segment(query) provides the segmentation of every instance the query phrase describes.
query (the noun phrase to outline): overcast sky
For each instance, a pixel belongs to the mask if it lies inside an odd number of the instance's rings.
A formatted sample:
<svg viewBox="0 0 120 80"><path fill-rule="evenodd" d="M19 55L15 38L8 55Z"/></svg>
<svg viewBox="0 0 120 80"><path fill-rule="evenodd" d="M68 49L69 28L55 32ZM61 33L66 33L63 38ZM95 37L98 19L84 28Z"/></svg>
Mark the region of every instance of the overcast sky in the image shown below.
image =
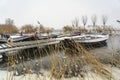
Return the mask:
<svg viewBox="0 0 120 80"><path fill-rule="evenodd" d="M25 24L29 24L38 25L37 22L37 21L41 21L39 22L47 27L51 27L60 29L61 28L66 25L71 25L71 21L75 19L74 18L78 17L80 21L80 25L82 25L81 18L82 15L87 15L88 17L88 23L86 24L92 24L91 21L91 16L95 14L97 15L98 19L97 25L98 24L102 24L101 20L101 16L103 15L107 15L108 19L107 25L112 25L116 27L120 26L120 24L115 21L118 19L120 19L120 0L0 0L0 23L4 23L5 21L5 19L9 18L14 19L15 25L17 25L19 27Z"/></svg>

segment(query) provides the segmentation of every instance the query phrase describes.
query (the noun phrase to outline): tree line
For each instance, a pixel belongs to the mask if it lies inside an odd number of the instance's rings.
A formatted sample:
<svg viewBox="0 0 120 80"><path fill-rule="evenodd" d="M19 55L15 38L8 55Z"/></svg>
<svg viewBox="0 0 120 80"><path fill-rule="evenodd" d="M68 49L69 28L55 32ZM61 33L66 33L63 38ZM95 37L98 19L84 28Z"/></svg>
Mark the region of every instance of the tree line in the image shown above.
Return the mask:
<svg viewBox="0 0 120 80"><path fill-rule="evenodd" d="M13 20L9 18L7 19L6 19L4 24L0 24L0 34L7 34L18 33L22 33L20 32L25 33L36 33L34 32L47 33L48 34L54 30L53 28L46 27L41 24L38 26L34 26L30 24L27 24L23 25L19 30L15 24L14 26L14 20Z"/></svg>
<svg viewBox="0 0 120 80"><path fill-rule="evenodd" d="M71 25L67 25L63 27L64 32L71 32L75 31L86 32L88 31L87 26L86 26L88 21L88 17L85 15L84 15L81 17L81 21L83 26L80 26L79 23L80 20L77 18L74 19L71 23ZM115 29L111 26L109 26L107 25L108 17L106 15L102 15L101 18L102 25L97 25L97 21L98 19L96 15L92 15L91 18L92 25L90 26L94 29L91 30L98 32L102 32L105 31L103 32L108 31L114 30Z"/></svg>
<svg viewBox="0 0 120 80"><path fill-rule="evenodd" d="M48 34L54 30L54 28L46 27L43 25L39 23L39 20L38 22L39 26L34 26L30 24L27 24L23 25L19 30L16 26L15 24L14 26L14 20L9 18L7 19L6 19L4 24L0 24L0 35L1 33L4 34L19 33L19 32L28 33L32 33L36 32L41 33L46 33ZM63 26L63 31L66 32L71 32L76 31L87 32L87 30L86 26L88 21L88 17L85 15L81 17L81 23L82 21L83 26L81 26L83 27L79 26L79 22L80 20L77 18L76 17L73 21L72 19L71 25L69 25ZM106 28L106 25L108 18L106 15L102 15L101 19L102 23L102 26L97 26L97 17L98 16L95 15L91 16L92 27L99 32L100 32L104 30L109 28Z"/></svg>

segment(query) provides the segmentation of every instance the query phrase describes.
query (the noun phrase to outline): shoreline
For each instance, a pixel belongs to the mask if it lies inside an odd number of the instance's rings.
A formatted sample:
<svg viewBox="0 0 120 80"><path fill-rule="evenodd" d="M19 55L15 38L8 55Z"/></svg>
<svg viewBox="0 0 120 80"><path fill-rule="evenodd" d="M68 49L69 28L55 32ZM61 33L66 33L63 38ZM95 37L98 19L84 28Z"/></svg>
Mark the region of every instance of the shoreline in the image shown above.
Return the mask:
<svg viewBox="0 0 120 80"><path fill-rule="evenodd" d="M8 80L13 79L14 80L18 80L22 79L23 80L35 80L33 79L38 80L52 80L50 79L55 80L57 79L53 77L50 77L50 75L49 71L43 71L43 74L33 74L35 73L31 74L27 74L18 76L11 76L15 73L13 71L9 72L4 70L0 70L0 77L1 75L0 80ZM87 79L92 80L96 80L94 79L101 80L110 80L110 78L108 79L105 78L99 74L92 72L88 71L87 74L84 75L84 78L80 77L82 76L67 78L63 78L63 77L59 80L70 80L68 79L73 80L75 79L76 80L89 80ZM112 67L110 71L111 71L112 74L111 74L114 78L114 80L120 80L119 73L120 75L120 69L116 68L117 67Z"/></svg>

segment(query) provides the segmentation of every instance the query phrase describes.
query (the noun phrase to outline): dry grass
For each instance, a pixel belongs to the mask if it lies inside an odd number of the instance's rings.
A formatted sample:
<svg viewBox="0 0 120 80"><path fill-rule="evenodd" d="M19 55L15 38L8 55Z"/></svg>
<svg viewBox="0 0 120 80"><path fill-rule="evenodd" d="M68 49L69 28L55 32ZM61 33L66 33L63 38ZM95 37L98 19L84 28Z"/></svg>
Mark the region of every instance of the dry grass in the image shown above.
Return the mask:
<svg viewBox="0 0 120 80"><path fill-rule="evenodd" d="M77 77L81 80L84 80L86 76L88 76L90 72L95 73L95 74L100 76L105 80L110 80L114 79L114 78L111 73L110 69L112 68L108 67L103 63L102 63L96 59L93 55L89 54L91 53L85 49L81 44L77 43L73 40L65 40L67 41L63 41L59 44L48 46L45 47L40 49L41 48L36 48L28 50L21 50L19 54L17 55L9 55L8 60L7 66L9 71L15 71L9 75L8 76L7 80L14 80L14 75L23 75L36 73L34 74L39 75L39 73L42 77L44 75L43 70L48 71L49 71L49 77L52 80L54 76L54 78L60 80L58 79L68 78ZM119 63L118 61L114 59L114 49L112 56L113 54L112 60L111 60L113 64L117 64ZM32 80L36 80L36 77L32 77ZM105 68L107 67L107 69ZM23 77L25 77L24 75ZM94 80L94 76L93 79ZM44 80L46 80L45 78ZM91 75L92 77L92 74Z"/></svg>

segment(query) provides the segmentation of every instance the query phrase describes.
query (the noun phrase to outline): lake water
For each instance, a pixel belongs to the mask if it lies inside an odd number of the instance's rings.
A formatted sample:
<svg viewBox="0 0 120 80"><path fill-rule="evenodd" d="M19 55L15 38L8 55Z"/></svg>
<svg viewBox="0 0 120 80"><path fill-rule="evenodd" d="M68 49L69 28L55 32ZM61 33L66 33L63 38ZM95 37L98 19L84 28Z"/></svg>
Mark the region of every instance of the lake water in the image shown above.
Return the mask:
<svg viewBox="0 0 120 80"><path fill-rule="evenodd" d="M95 53L100 52L106 53L107 52L112 53L112 52L116 53L120 52L120 35L113 35L115 36L110 36L108 40L107 41L106 40L107 44L108 45L97 48L92 49L91 51Z"/></svg>

